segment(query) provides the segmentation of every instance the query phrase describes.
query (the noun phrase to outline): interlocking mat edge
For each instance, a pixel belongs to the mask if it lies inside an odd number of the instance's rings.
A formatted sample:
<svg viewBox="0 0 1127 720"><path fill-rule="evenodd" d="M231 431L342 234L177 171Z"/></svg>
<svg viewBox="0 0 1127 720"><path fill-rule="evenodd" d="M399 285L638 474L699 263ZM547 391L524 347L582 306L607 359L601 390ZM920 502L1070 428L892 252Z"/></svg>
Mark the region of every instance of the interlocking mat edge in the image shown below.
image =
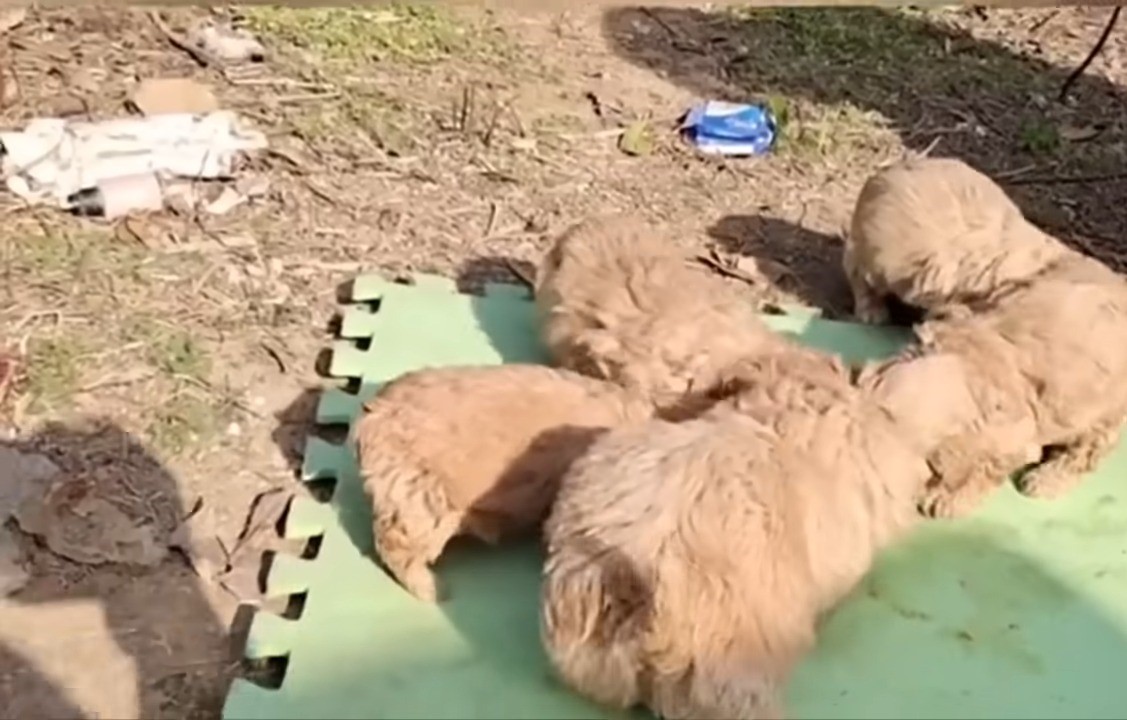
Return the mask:
<svg viewBox="0 0 1127 720"><path fill-rule="evenodd" d="M1062 501L1027 500L1005 487L973 519L930 523L884 555L854 595L823 624L817 651L804 663L787 692L793 718L1127 718L1127 524L1127 454L1121 447L1091 479ZM540 557L535 543L492 549L456 543L438 568L450 600L434 607L408 597L371 559L370 517L349 447L310 438L303 470L306 481L332 484L331 500L296 499L287 516L285 537L313 541L306 556L276 555L267 579L269 596L306 598L296 620L261 610L251 625L246 653L249 659L285 658L282 686L270 690L240 678L232 685L222 714L225 720L343 718L601 718L615 716L578 698L554 681L538 643L537 609ZM366 275L356 279L332 358L330 374L358 382L358 393L332 390L321 397L316 420L323 425L347 425L377 386L409 370L427 366L545 361L534 327L533 307L523 287L492 285L480 296L461 295L448 280L421 275L409 286ZM809 313L766 317L773 328L856 361L893 352L905 339L894 331L822 320Z"/></svg>

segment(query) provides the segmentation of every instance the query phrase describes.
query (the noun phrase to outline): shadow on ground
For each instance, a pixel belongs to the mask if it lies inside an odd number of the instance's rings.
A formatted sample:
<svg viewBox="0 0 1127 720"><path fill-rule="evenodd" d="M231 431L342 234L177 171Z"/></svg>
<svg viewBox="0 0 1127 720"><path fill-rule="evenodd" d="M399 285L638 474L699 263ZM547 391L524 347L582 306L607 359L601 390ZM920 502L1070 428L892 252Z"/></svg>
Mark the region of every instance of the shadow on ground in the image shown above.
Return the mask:
<svg viewBox="0 0 1127 720"><path fill-rule="evenodd" d="M783 275L768 278L782 290L794 294L805 304L823 309L827 317L842 316L852 305L851 292L841 267L842 246L839 238L805 228L782 219L761 215L731 215L722 217L706 229L708 235L715 240L719 248L731 254L755 257L783 270Z"/></svg>
<svg viewBox="0 0 1127 720"><path fill-rule="evenodd" d="M1127 227L1127 173L1123 172L1127 151L1123 138L1127 92L1102 78L1087 73L1075 85L1065 105L1055 99L1071 68L1059 67L1036 57L1019 55L995 43L976 39L941 16L904 9L728 9L711 12L691 8L632 7L608 9L603 17L603 31L612 50L633 63L651 69L702 97L732 100L786 99L784 139L798 154L850 146L846 163L879 162L888 156L872 146L872 128L886 122L907 146L921 151L937 141L933 155L958 157L998 178L1035 222L1115 267L1127 266L1119 242ZM1098 28L1090 36L1072 39L1084 52L1095 42ZM1016 41L1032 34L1028 27L1011 28Z"/></svg>
<svg viewBox="0 0 1127 720"><path fill-rule="evenodd" d="M486 283L510 284L528 287L535 281L536 265L529 261L507 256L481 256L468 259L458 270L456 281L458 290L462 292L477 293L482 291Z"/></svg>
<svg viewBox="0 0 1127 720"><path fill-rule="evenodd" d="M3 443L20 453L45 455L57 466L41 516L48 533L35 537L19 534L31 577L26 587L10 598L0 610L8 623L18 624L31 606L47 606L31 625L47 625L28 634L6 635L36 646L36 655L47 656L53 675L68 683L68 688L56 688L35 670L19 648L0 652L0 714L4 717L80 717L91 713L72 707L71 685L92 693L92 684L111 682L114 689L121 684L113 662L127 661L120 672L136 674L140 718L216 718L227 684L236 667L224 628L207 600L199 580L181 555L163 552L173 531L189 511L180 498L176 480L140 442L110 421L91 420L79 425L51 424L25 441ZM97 563L94 548L116 547L128 553L136 539L113 541L103 516L92 510L92 503L109 503L127 516L134 526L151 533L157 553L155 565L121 560ZM89 615L67 609L96 607L117 649L98 646ZM61 547L70 547L74 553L90 553L84 562L68 559ZM119 707L121 692L115 689L106 701ZM50 540L56 534L70 536L64 546Z"/></svg>

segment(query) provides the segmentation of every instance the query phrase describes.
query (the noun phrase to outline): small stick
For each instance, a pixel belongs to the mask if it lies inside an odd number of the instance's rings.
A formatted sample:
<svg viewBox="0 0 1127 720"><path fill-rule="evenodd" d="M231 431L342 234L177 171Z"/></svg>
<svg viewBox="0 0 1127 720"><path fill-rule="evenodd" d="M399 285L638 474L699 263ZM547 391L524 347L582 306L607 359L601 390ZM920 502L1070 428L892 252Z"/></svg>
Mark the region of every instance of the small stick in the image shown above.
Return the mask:
<svg viewBox="0 0 1127 720"><path fill-rule="evenodd" d="M504 261L508 269L525 285L530 289L535 289L535 278L518 265L512 258L506 258Z"/></svg>
<svg viewBox="0 0 1127 720"><path fill-rule="evenodd" d="M1127 179L1127 172L1071 176L1059 176L1007 179L1002 177L1002 181L1009 185L1057 185L1080 184L1092 184L1116 181Z"/></svg>
<svg viewBox="0 0 1127 720"><path fill-rule="evenodd" d="M1116 6L1111 14L1108 22L1096 43L1088 55L1082 62L1068 77L1062 85L1058 98L1058 102L1064 102L1071 87L1079 78L1102 50L1119 18L1121 6Z"/></svg>

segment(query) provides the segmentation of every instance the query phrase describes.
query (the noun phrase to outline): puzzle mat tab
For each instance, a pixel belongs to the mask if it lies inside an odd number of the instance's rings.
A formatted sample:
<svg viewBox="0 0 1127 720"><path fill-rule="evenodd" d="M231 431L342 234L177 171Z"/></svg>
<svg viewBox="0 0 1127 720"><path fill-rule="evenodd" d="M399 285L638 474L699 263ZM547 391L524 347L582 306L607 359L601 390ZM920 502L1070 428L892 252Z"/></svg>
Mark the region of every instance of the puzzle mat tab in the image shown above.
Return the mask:
<svg viewBox="0 0 1127 720"><path fill-rule="evenodd" d="M801 666L788 691L791 718L1106 718L1127 716L1127 546L1127 452L1122 445L1096 475L1062 501L1025 500L1007 486L975 517L960 522L933 522L884 555L854 595L825 622L817 651ZM271 596L306 593L305 609L296 621L263 612L254 619L246 652L250 658L287 657L282 687L268 690L238 679L231 690L222 715L228 720L302 718L619 718L578 698L554 681L539 644L537 610L540 557L534 544L491 550L468 546L451 548L438 570L451 598L440 606L425 605L405 594L371 559L370 515L348 449L312 439L306 450L305 477L336 480L331 502L295 501L284 531L289 538L322 538L314 560L278 555L267 580ZM521 290L493 285L482 298L458 294L445 280L423 277L412 287L365 276L357 280L331 367L335 375L361 379L361 398L336 391L323 396L318 417L325 424L350 422L363 397L402 372L425 366L544 361L534 328L533 306ZM773 328L856 360L888 354L905 340L890 330L827 321L805 314L767 317Z"/></svg>

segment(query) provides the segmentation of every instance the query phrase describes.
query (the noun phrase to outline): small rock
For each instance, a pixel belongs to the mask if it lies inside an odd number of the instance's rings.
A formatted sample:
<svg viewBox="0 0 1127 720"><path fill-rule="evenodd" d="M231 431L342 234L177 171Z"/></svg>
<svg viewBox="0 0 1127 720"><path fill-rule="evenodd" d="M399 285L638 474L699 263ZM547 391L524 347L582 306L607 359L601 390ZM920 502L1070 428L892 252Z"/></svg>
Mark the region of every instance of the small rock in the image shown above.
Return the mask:
<svg viewBox="0 0 1127 720"><path fill-rule="evenodd" d="M241 426L237 423L233 422L229 424L226 430L226 434L230 437L237 437L241 436L242 432Z"/></svg>
<svg viewBox="0 0 1127 720"><path fill-rule="evenodd" d="M227 62L261 62L265 57L265 48L248 30L235 28L229 25L219 23L209 18L202 20L189 30L186 38L189 43L211 56Z"/></svg>

